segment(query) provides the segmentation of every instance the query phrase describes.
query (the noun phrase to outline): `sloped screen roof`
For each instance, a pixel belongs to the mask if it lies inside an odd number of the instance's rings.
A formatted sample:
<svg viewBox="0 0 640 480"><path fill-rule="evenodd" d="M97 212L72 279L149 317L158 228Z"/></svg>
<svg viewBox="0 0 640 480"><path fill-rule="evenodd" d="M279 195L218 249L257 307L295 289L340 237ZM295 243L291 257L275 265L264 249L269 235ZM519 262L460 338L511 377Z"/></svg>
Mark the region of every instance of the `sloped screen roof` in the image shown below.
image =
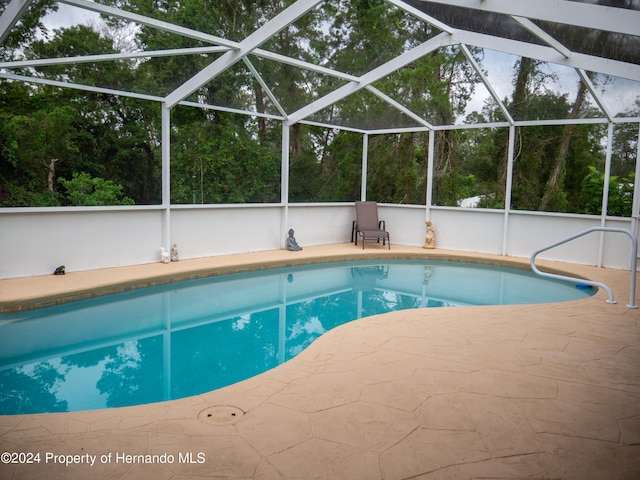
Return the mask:
<svg viewBox="0 0 640 480"><path fill-rule="evenodd" d="M386 129L417 129L475 122L472 113L492 104L507 122L536 119L509 110L515 64L523 57L537 61L554 80L547 86L572 97L580 81L588 85L591 102L598 111L591 114L612 120L640 98L640 0L600 1L541 0L517 3L512 0L422 0L363 2L375 10L365 15L355 2L308 0L282 2L279 8L255 19L255 23L210 31L198 20L211 12L191 12L191 16L176 20L163 11L135 12L85 0L65 0L59 3L69 12L92 12L130 27L132 32L161 31L171 48L161 48L156 37L152 46L137 39L134 49L116 49L113 54L78 55L66 51L57 58L33 58L26 52L16 52L15 60L0 63L0 77L144 98L171 106L182 104L230 110L282 119L289 123L303 122L366 131ZM116 84L100 84L99 79L83 80L81 72L71 80L57 74L56 65L114 61L155 62L157 74L141 87L128 85L124 77ZM0 39L4 42L29 9L30 0L0 1L5 7L0 18ZM436 88L445 73L449 75L449 112L442 114L440 91ZM439 71L433 72L427 59L439 62ZM180 75L172 66L180 58ZM379 29L372 29L372 22L380 22ZM256 84L262 93L256 96Z"/></svg>

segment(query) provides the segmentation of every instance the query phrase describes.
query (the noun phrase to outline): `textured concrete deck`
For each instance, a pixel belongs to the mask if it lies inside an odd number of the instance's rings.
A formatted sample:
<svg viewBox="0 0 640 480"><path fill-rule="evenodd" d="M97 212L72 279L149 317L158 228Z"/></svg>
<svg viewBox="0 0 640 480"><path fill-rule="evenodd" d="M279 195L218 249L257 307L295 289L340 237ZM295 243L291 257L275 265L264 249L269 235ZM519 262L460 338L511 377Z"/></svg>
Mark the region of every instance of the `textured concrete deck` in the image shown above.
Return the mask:
<svg viewBox="0 0 640 480"><path fill-rule="evenodd" d="M359 320L331 330L294 359L270 371L227 388L181 400L142 406L76 413L0 417L0 452L40 453L40 464L0 464L0 479L194 479L198 478L271 479L513 479L517 478L576 479L640 479L640 312L626 307L629 297L629 272L563 264L540 262L543 266L552 267L610 284L619 303L607 304L605 291L585 300L549 305L447 308L403 311ZM301 252L279 251L68 274L64 277L43 277L0 281L0 303L4 308L60 301L65 295L80 297L119 284L150 283L258 263L262 266L363 253L349 244L305 249ZM390 253L374 245L364 253L468 257L500 264L509 259L394 246ZM62 454L79 463L64 466Z"/></svg>

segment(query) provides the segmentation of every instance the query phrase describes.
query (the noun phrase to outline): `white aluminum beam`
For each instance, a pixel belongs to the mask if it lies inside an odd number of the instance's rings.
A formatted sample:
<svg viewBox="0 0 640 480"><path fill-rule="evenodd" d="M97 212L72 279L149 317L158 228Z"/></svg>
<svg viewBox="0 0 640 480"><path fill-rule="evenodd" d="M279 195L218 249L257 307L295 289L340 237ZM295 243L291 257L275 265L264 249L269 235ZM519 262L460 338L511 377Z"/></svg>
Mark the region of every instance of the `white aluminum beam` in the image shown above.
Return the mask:
<svg viewBox="0 0 640 480"><path fill-rule="evenodd" d="M86 0L59 0L59 2L94 11L105 15L112 16L137 23L159 29L159 30L199 40L208 43L225 46L229 49L240 49L240 44L230 40L200 32L199 31L177 26L166 22L155 20L150 18ZM355 76L330 69L275 53L256 48L252 53L258 56L282 63L321 73L349 81L356 80Z"/></svg>
<svg viewBox="0 0 640 480"><path fill-rule="evenodd" d="M182 101L178 103L181 105L208 110L218 111L222 111L235 114L245 115L258 117L271 119L279 121L284 121L285 117L273 114L265 113L263 112L251 111L233 108L187 101ZM164 101L164 98L161 98L161 101Z"/></svg>
<svg viewBox="0 0 640 480"><path fill-rule="evenodd" d="M573 52L570 58L566 58L551 47L536 45L504 38L458 30L452 36L455 40L451 43L461 43L503 52L515 55L566 66L610 75L635 81L640 81L640 65Z"/></svg>
<svg viewBox="0 0 640 480"><path fill-rule="evenodd" d="M203 33L199 31L177 26L166 22L155 20L150 18L86 0L59 0L59 2L71 5L100 13L105 15L112 16L140 24L149 26L160 30L198 40L205 42L228 47L227 49L240 49L240 43L219 37ZM256 48L252 53L259 56L275 61L298 67L350 81L357 78L351 75L330 69L275 53Z"/></svg>
<svg viewBox="0 0 640 480"><path fill-rule="evenodd" d="M261 87L266 93L269 98L274 104L276 108L285 119L287 115L286 112L280 103L262 77L252 64L247 57L244 57L243 60L245 64Z"/></svg>
<svg viewBox="0 0 640 480"><path fill-rule="evenodd" d="M142 58L150 58L171 56L192 55L219 53L228 51L229 47L219 46L212 46L210 47L204 47L147 51L113 54L90 55L55 58L0 62L0 68L18 68L57 65L113 61Z"/></svg>
<svg viewBox="0 0 640 480"><path fill-rule="evenodd" d="M117 8L86 0L58 0L59 2L92 11L102 14L119 18L143 25L147 25L156 29L209 43L226 46L230 48L237 48L237 43L217 36L207 34L191 29L182 27L166 22L157 20L141 15L128 12Z"/></svg>
<svg viewBox="0 0 640 480"><path fill-rule="evenodd" d="M581 69L576 69L576 70L580 77L582 82L583 82L591 94L602 111L610 122L613 120L613 117L608 109L602 100L599 93L596 89L591 80L585 71Z"/></svg>
<svg viewBox="0 0 640 480"><path fill-rule="evenodd" d="M640 123L638 126L638 133L636 145L637 145L636 158L635 178L632 202L632 220L634 227L632 231L637 233L637 228L638 220L640 217L640 162L636 160L640 158Z"/></svg>
<svg viewBox="0 0 640 480"><path fill-rule="evenodd" d="M62 88L69 88L79 90L106 94L140 99L161 102L164 98L156 96L135 93L127 91L118 90L84 85L60 81L46 79L0 72L0 78L2 78L24 82L46 85Z"/></svg>
<svg viewBox="0 0 640 480"><path fill-rule="evenodd" d="M346 131L363 134L371 132L364 129L346 126L334 124L329 124L321 122L307 121L303 121L298 122L298 123L306 125L319 127L324 128L331 130L335 130Z"/></svg>
<svg viewBox="0 0 640 480"><path fill-rule="evenodd" d="M576 119L562 119L540 120L529 120L517 121L513 124L518 127L535 126L557 126L570 125L593 124L606 124L611 122L606 118L578 118Z"/></svg>
<svg viewBox="0 0 640 480"><path fill-rule="evenodd" d="M431 211L433 196L434 161L435 155L435 131L431 130L429 133L427 165L427 184L425 206L426 204L425 217L425 221L431 220Z"/></svg>
<svg viewBox="0 0 640 480"><path fill-rule="evenodd" d="M366 87L376 81L384 77L417 60L423 56L441 47L451 45L451 35L445 33L441 33L420 45L398 56L386 63L378 67L359 77L358 81L351 82L339 88L293 113L289 117L289 124L293 124L329 106Z"/></svg>
<svg viewBox="0 0 640 480"><path fill-rule="evenodd" d="M521 25L521 26L559 52L566 58L570 57L572 52L561 43L530 20L524 17L512 16L511 18Z"/></svg>
<svg viewBox="0 0 640 480"><path fill-rule="evenodd" d="M366 87L366 89L393 107L409 117L415 121L419 124L429 129L433 129L432 125L424 119L398 102L393 99L376 88L370 85Z"/></svg>
<svg viewBox="0 0 640 480"><path fill-rule="evenodd" d="M387 0L387 2L392 4L421 20L447 33L453 33L454 29L448 25L438 20L416 8L408 4L402 0Z"/></svg>
<svg viewBox="0 0 640 480"><path fill-rule="evenodd" d="M362 152L361 175L361 188L360 201L366 201L366 195L368 175L368 155L369 135L365 133L362 137Z"/></svg>
<svg viewBox="0 0 640 480"><path fill-rule="evenodd" d="M612 119L612 122L616 124L625 123L636 123L640 124L640 117L636 116L637 117L616 117Z"/></svg>
<svg viewBox="0 0 640 480"><path fill-rule="evenodd" d="M476 72L480 77L483 83L490 93L494 100L498 105L503 114L510 124L514 124L514 120L510 114L508 110L493 87L491 83L484 74L484 73L471 53L466 45L462 44L459 46Z"/></svg>
<svg viewBox="0 0 640 480"><path fill-rule="evenodd" d="M509 227L509 217L511 209L513 181L513 168L515 160L515 147L516 127L512 125L509 127L508 150L507 173L506 177L505 194L504 215L503 224L502 255L507 255L508 251Z"/></svg>
<svg viewBox="0 0 640 480"><path fill-rule="evenodd" d="M0 45L4 42L11 30L17 23L28 8L32 2L32 0L11 0L0 17Z"/></svg>
<svg viewBox="0 0 640 480"><path fill-rule="evenodd" d="M538 0L534 1L496 0L420 0L426 2L444 4L497 13L535 19L539 20L619 33L633 35L640 35L640 11L577 2L565 0Z"/></svg>
<svg viewBox="0 0 640 480"><path fill-rule="evenodd" d="M345 73L328 68L282 55L257 48L251 53L256 56L268 59L277 62L304 69L336 78L347 81L358 81L358 77L354 75Z"/></svg>
<svg viewBox="0 0 640 480"><path fill-rule="evenodd" d="M0 78L35 84L47 85L60 88L65 88L125 97L133 98L161 103L164 101L164 97L150 95L86 85L60 81L0 72ZM282 121L286 120L283 116L231 108L198 103L194 102L183 101L178 104L192 107L211 110L222 111L239 114L267 118Z"/></svg>
<svg viewBox="0 0 640 480"><path fill-rule="evenodd" d="M227 52L167 96L165 100L166 105L170 108L208 82L232 66L253 50L322 2L324 0L298 0L259 28L253 33L240 42L238 50Z"/></svg>
<svg viewBox="0 0 640 480"><path fill-rule="evenodd" d="M434 130L444 131L453 130L481 129L484 128L507 128L511 126L511 124L505 121L500 122L477 123L470 123L449 125L445 125L435 126Z"/></svg>
<svg viewBox="0 0 640 480"><path fill-rule="evenodd" d="M426 127L418 127L390 128L384 129L366 130L366 133L370 135L391 135L396 134L417 133L430 132L438 129L435 125L432 130ZM307 123L302 121L299 123Z"/></svg>

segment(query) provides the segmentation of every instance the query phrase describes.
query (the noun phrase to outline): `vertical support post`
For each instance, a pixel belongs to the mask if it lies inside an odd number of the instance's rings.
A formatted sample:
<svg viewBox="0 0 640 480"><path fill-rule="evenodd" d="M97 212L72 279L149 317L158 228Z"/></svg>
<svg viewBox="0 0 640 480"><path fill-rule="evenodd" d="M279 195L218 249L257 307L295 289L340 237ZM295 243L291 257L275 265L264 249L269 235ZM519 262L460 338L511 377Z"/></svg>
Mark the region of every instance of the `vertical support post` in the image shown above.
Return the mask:
<svg viewBox="0 0 640 480"><path fill-rule="evenodd" d="M514 157L516 132L516 128L514 125L510 125L509 130L508 157L505 193L505 197L503 229L502 256L507 255L508 249L509 220L509 216L511 208L512 194L512 185L513 175Z"/></svg>
<svg viewBox="0 0 640 480"><path fill-rule="evenodd" d="M280 247L285 249L287 235L287 231L289 227L288 222L289 186L289 163L290 141L290 128L286 121L283 121L282 128L281 162L281 197L282 211Z"/></svg>
<svg viewBox="0 0 640 480"><path fill-rule="evenodd" d="M600 227L606 227L606 219L608 208L608 202L610 181L611 169L611 163L613 144L613 122L608 122L606 154L603 191L601 212ZM597 266L601 267L603 263L604 241L604 232L601 231L600 233L597 262Z"/></svg>
<svg viewBox="0 0 640 480"><path fill-rule="evenodd" d="M632 231L634 235L638 236L638 227L640 215L640 122L638 125L638 134L637 147L635 171L635 175L634 190L632 206Z"/></svg>
<svg viewBox="0 0 640 480"><path fill-rule="evenodd" d="M170 223L171 203L170 178L170 109L163 103L161 107L161 134L162 172L162 203L163 211L162 234L162 246L170 252L171 236L171 227Z"/></svg>
<svg viewBox="0 0 640 480"><path fill-rule="evenodd" d="M361 190L360 201L366 201L367 182L368 162L368 139L369 137L367 133L364 133L363 136L362 151L362 161L361 184Z"/></svg>
<svg viewBox="0 0 640 480"><path fill-rule="evenodd" d="M434 163L435 141L435 132L432 128L429 132L428 151L427 166L426 201L425 220L431 220L431 211L433 192L433 181Z"/></svg>

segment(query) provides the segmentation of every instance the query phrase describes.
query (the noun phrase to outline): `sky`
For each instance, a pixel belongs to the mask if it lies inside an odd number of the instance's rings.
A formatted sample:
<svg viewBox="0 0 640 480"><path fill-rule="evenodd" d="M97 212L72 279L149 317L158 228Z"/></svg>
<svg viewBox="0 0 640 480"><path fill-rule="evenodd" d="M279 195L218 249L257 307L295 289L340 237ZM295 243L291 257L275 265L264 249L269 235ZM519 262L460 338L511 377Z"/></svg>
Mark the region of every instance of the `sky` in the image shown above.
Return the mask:
<svg viewBox="0 0 640 480"><path fill-rule="evenodd" d="M101 18L98 13L93 12L68 5L60 3L58 5L58 11L50 14L42 21L48 28L52 30L79 24L80 23L88 24L97 21Z"/></svg>

